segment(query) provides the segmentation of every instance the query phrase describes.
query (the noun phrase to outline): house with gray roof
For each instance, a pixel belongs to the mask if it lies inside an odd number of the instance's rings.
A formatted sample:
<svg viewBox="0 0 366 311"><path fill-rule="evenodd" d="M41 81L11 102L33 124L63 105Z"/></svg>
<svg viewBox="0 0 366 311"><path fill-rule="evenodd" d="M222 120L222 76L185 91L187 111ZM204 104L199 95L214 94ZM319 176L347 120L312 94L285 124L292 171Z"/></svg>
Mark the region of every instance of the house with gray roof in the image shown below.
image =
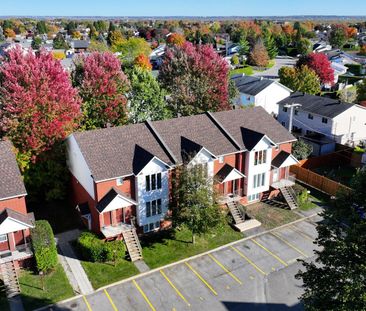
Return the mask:
<svg viewBox="0 0 366 311"><path fill-rule="evenodd" d="M14 263L16 269L24 261L33 256L30 246L30 229L34 227L34 218L33 213L27 213L25 198L27 194L16 160L14 148L10 141L0 140L0 265L7 263Z"/></svg>
<svg viewBox="0 0 366 311"><path fill-rule="evenodd" d="M300 92L295 92L278 103L279 109L278 121L288 129L290 116L290 110L287 106L293 104L300 104L294 109L293 118L293 131L297 136L301 136L312 144L315 149L315 155L327 153L334 151L335 143L351 145L356 145L362 141L366 141L366 108L356 104L345 103L337 99L333 99L326 97L311 95Z"/></svg>
<svg viewBox="0 0 366 311"><path fill-rule="evenodd" d="M277 103L281 100L289 96L292 91L288 88L277 81L260 77L249 76L243 75L234 75L231 79L235 84L235 85L238 90L240 95L234 99L233 108L238 108L250 106L254 106L256 107L261 106L271 115L276 117L278 114L278 107Z"/></svg>
<svg viewBox="0 0 366 311"><path fill-rule="evenodd" d="M66 139L68 166L72 176L73 199L76 207L88 227L106 239L121 237L128 228L136 228L137 232L144 233L159 230L167 225L166 217L172 197L171 192L175 169L181 165L194 166L199 165L213 185L221 195L221 202L237 200L247 204L259 201L263 195L269 196L277 193L282 184L290 185L289 167L297 162L291 155L291 146L296 139L260 106L252 108L212 113L208 112L198 115L171 119L74 133Z"/></svg>

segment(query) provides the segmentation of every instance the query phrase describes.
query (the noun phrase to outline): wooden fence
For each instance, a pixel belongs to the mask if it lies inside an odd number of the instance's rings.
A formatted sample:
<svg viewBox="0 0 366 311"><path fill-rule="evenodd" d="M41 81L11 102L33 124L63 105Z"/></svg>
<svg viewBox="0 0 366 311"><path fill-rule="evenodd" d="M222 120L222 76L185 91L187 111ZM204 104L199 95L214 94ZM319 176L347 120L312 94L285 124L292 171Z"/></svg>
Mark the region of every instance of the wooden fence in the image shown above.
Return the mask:
<svg viewBox="0 0 366 311"><path fill-rule="evenodd" d="M336 195L338 191L342 190L347 192L352 190L348 187L340 183L332 180L328 178L315 173L310 170L296 165L290 166L290 172L296 175L296 179L316 189L326 193L332 196Z"/></svg>

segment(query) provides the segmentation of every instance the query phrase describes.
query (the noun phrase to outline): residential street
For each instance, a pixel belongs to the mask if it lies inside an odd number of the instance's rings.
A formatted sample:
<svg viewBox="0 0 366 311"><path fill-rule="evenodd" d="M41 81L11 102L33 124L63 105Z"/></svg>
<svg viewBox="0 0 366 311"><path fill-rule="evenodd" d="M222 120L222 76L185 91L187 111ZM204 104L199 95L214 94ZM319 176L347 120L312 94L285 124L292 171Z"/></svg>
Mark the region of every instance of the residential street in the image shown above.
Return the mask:
<svg viewBox="0 0 366 311"><path fill-rule="evenodd" d="M259 236L242 241L232 246L228 246L220 250L147 274L95 292L53 307L53 310L113 311L120 310L255 310L302 310L302 306L298 302L298 298L301 293L301 283L293 278L301 266L296 260L301 258L312 260L314 247L313 241L317 234L314 222L321 220L319 216L313 217Z"/></svg>
<svg viewBox="0 0 366 311"><path fill-rule="evenodd" d="M288 66L293 67L296 63L297 59L295 58L290 57L286 56L277 56L275 59L275 65L271 68L267 70L260 72L256 72L252 75L254 76L261 77L271 79L279 79L278 72L281 67Z"/></svg>

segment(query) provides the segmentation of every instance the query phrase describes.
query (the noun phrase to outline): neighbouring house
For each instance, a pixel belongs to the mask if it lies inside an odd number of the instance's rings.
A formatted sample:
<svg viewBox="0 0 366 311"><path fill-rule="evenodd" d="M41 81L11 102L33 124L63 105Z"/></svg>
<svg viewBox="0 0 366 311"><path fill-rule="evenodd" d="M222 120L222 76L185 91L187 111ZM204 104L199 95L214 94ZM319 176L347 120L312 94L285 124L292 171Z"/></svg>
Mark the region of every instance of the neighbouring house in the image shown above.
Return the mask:
<svg viewBox="0 0 366 311"><path fill-rule="evenodd" d="M66 139L67 147L68 166L72 176L72 186L74 202L84 222L90 229L108 239L120 238L125 226L135 224L139 233L154 231L169 225L169 222L165 221L171 199L175 168L183 164L192 165L202 165L221 196L220 202L235 200L248 204L259 201L264 196L276 195L281 186L294 183L289 173L289 167L297 162L291 154L292 144L296 139L260 106L252 108L205 114L137 124L74 133Z"/></svg>
<svg viewBox="0 0 366 311"><path fill-rule="evenodd" d="M257 77L242 75L236 75L231 78L234 82L240 94L239 97L234 100L234 108L238 108L248 106L260 106L264 108L269 114L276 117L278 114L278 107L277 103L291 94L292 90L283 85L279 82L261 77Z"/></svg>
<svg viewBox="0 0 366 311"><path fill-rule="evenodd" d="M294 109L292 129L294 134L310 142L314 147L317 155L328 153L334 151L335 143L350 145L354 146L360 142L366 140L366 108L356 104L345 103L335 99L307 94L299 92L295 92L278 103L279 107L279 111L278 120L284 127L288 128L290 116L290 109L285 105L298 104L302 105Z"/></svg>
<svg viewBox="0 0 366 311"><path fill-rule="evenodd" d="M88 47L89 47L90 43L90 41L88 40L78 40L72 39L74 40L70 40L69 45L70 43L70 47L75 53L79 53L86 52Z"/></svg>
<svg viewBox="0 0 366 311"><path fill-rule="evenodd" d="M28 213L25 200L26 192L23 182L16 160L12 144L8 141L4 141L0 140L0 266L7 263L11 262L17 267L23 264L25 260L33 256L30 246L30 229L34 227L34 218L33 213Z"/></svg>

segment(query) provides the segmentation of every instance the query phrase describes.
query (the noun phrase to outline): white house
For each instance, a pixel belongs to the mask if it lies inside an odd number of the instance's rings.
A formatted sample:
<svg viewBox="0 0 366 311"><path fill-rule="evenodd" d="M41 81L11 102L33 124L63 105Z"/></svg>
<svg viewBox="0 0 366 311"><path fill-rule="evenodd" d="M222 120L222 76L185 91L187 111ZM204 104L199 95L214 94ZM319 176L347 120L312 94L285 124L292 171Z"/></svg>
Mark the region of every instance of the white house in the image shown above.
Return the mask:
<svg viewBox="0 0 366 311"><path fill-rule="evenodd" d="M355 145L362 141L366 140L366 108L359 105L346 103L337 100L324 97L306 94L300 92L296 92L278 103L279 109L278 121L287 128L289 126L290 110L286 105L293 104L298 104L302 105L294 109L293 120L293 132L298 135L306 138L317 139L323 143L331 141L341 144Z"/></svg>
<svg viewBox="0 0 366 311"><path fill-rule="evenodd" d="M239 108L243 106L260 106L264 108L267 112L273 116L278 116L278 107L277 103L290 95L292 91L288 88L280 83L279 82L261 77L257 77L242 75L236 75L231 78L234 82L236 86L239 91L240 95L234 102L234 108Z"/></svg>

